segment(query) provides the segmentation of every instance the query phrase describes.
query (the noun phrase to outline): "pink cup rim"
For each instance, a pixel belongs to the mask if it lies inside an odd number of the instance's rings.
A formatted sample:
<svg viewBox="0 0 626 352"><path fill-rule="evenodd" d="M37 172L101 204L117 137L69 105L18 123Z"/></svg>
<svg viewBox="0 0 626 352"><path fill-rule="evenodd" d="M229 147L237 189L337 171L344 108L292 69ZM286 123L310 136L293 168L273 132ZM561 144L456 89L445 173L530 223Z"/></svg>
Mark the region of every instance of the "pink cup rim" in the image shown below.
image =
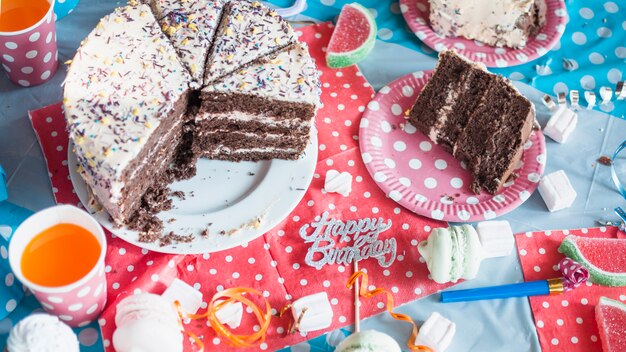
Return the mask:
<svg viewBox="0 0 626 352"><path fill-rule="evenodd" d="M4 32L0 31L0 36L8 37L13 36L20 35L24 33L26 33L40 26L50 14L53 11L54 5L56 1L54 0L46 0L49 4L50 5L48 10L46 13L39 21L27 28L22 30L11 32ZM50 20L53 21L54 19Z"/></svg>
<svg viewBox="0 0 626 352"><path fill-rule="evenodd" d="M93 278L97 273L99 267L104 265L104 261L106 254L107 240L101 225L88 213L72 205L56 205L37 212L33 214L20 224L13 234L12 239L22 234L23 228L38 221L40 217L48 215L55 212L59 209L66 209L85 219L97 228L96 234L89 230L98 240L101 246L101 251L96 263L87 274L75 282L64 286L44 286L36 284L24 277L21 268L21 261L23 249L16 255L12 240L9 244L9 262L15 277L27 287L38 292L53 293L67 293L83 285Z"/></svg>

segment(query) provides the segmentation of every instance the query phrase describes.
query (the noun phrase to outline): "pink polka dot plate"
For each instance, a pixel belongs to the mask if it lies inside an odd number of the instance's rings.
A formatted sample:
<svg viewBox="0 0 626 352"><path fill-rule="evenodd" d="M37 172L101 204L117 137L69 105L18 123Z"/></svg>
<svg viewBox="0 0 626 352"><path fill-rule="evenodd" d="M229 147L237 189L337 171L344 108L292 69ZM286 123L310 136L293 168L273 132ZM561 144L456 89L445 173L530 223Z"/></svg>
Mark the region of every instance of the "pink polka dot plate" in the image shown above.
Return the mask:
<svg viewBox="0 0 626 352"><path fill-rule="evenodd" d="M451 48L462 54L473 61L484 63L487 67L508 67L526 63L542 56L557 44L565 30L567 19L567 11L563 0L546 0L546 22L539 34L529 40L524 48L518 49L493 47L480 42L460 37L444 37L434 32L430 25L429 18L429 0L400 0L400 9L408 25L419 39L432 49L438 52Z"/></svg>
<svg viewBox="0 0 626 352"><path fill-rule="evenodd" d="M161 246L157 243L139 242L137 232L124 227L115 227L106 211L100 211L93 214L100 224L117 236L134 245L151 251L174 254L195 254L216 252L243 245L261 236L281 222L299 203L312 180L317 161L317 133L315 129L303 156L296 161L280 160L276 159L257 162L231 162L203 159L198 160L196 176L190 179L173 183L170 188L173 192L182 191L185 197L172 196L173 208L158 214L164 225L163 233L173 232L179 235L194 235L195 239L189 243L181 243ZM77 165L76 157L70 144L68 158L71 181L82 204L88 209L89 196L87 185L72 165ZM208 233L204 237L202 234L205 229Z"/></svg>
<svg viewBox="0 0 626 352"><path fill-rule="evenodd" d="M536 188L543 172L546 159L546 151L544 137L541 131L534 131L524 146L524 154L515 172L518 176L515 180L507 182L498 194L492 195L485 192L476 195L468 188L473 178L463 165L441 147L433 143L424 135L406 121L404 112L411 108L419 93L430 77L431 71L419 71L400 78L381 89L369 104L361 119L359 138L362 158L369 172L379 187L394 201L415 213L434 219L457 222L488 220L512 211L526 200Z"/></svg>

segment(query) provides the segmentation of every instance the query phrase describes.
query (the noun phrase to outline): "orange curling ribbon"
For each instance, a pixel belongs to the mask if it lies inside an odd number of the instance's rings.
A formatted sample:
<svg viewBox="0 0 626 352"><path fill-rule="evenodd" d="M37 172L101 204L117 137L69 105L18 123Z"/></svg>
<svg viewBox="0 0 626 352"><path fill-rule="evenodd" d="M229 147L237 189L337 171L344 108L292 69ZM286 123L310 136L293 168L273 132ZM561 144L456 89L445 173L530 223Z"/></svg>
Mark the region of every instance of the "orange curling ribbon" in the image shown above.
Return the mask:
<svg viewBox="0 0 626 352"><path fill-rule="evenodd" d="M213 297L210 302L206 312L201 314L184 314L184 317L194 320L197 320L206 318L218 335L228 341L234 347L240 347L245 348L250 347L254 347L265 341L267 331L271 321L271 307L268 301L262 295L259 291L249 288L230 288L217 293ZM257 320L260 326L259 331L249 334L236 334L218 320L216 313L218 311L227 305L235 302L239 302L251 309ZM252 301L246 297L246 295L255 295L261 298L265 304L265 312ZM190 332L186 332L200 347L202 351L204 346L198 337ZM178 308L180 313L183 310Z"/></svg>
<svg viewBox="0 0 626 352"><path fill-rule="evenodd" d="M393 312L394 304L393 295L384 289L380 288L376 288L373 290L368 290L368 277L366 273L359 271L353 274L349 279L346 285L348 289L352 289L357 279L361 278L359 288L359 296L366 298L371 298L380 294L385 294L387 299L386 305L386 309L393 318L397 320L406 322L411 324L413 328L411 335L407 343L407 345L411 351L433 352L433 350L426 346L414 344L418 334L418 330L417 326L411 318L404 314Z"/></svg>

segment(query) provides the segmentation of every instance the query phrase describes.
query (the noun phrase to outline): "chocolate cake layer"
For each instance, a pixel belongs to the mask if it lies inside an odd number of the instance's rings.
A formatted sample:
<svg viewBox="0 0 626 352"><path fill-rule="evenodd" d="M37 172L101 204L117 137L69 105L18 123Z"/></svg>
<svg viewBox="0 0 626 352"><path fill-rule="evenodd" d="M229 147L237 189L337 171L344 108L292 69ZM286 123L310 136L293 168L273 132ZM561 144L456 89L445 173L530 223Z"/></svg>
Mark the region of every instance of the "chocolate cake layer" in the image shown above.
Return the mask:
<svg viewBox="0 0 626 352"><path fill-rule="evenodd" d="M121 212L122 219L128 219L137 209L141 202L141 197L153 184L169 177L165 175L177 156L178 148L183 136L183 127L187 118L184 114L187 108L188 100L188 93L174 104L174 108L151 135L146 145L124 171L121 178L125 185L122 189Z"/></svg>
<svg viewBox="0 0 626 352"><path fill-rule="evenodd" d="M203 152L203 156L212 159L238 162L243 161L251 161L256 162L256 161L273 159L296 160L300 158L302 154L302 151L293 149L267 149L261 148L241 149L234 151L227 147L222 146Z"/></svg>
<svg viewBox="0 0 626 352"><path fill-rule="evenodd" d="M298 119L307 120L314 116L316 111L315 105L269 99L264 97L234 93L230 94L203 91L201 94L202 105L200 110L205 113L228 113L234 111L240 111L250 113L254 113L276 117L277 120Z"/></svg>
<svg viewBox="0 0 626 352"><path fill-rule="evenodd" d="M409 122L425 134L434 142L441 145L458 159L466 163L475 178L470 188L478 194L483 187L489 193L496 193L507 180L521 157L524 144L531 132L534 119L534 107L504 78L488 73L484 68L461 57L451 51L440 52L440 60L433 75L420 94L409 114Z"/></svg>

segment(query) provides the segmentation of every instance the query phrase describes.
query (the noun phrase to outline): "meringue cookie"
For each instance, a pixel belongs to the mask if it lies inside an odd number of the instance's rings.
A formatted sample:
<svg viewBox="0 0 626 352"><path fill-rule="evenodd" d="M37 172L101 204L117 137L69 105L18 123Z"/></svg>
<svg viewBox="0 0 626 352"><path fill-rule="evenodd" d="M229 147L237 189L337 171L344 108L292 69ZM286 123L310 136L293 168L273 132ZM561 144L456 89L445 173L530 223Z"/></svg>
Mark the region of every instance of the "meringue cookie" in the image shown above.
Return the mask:
<svg viewBox="0 0 626 352"><path fill-rule="evenodd" d="M79 343L77 337L69 326L59 320L58 317L42 313L38 313L29 316L22 320L11 330L6 346L8 352L79 352Z"/></svg>

